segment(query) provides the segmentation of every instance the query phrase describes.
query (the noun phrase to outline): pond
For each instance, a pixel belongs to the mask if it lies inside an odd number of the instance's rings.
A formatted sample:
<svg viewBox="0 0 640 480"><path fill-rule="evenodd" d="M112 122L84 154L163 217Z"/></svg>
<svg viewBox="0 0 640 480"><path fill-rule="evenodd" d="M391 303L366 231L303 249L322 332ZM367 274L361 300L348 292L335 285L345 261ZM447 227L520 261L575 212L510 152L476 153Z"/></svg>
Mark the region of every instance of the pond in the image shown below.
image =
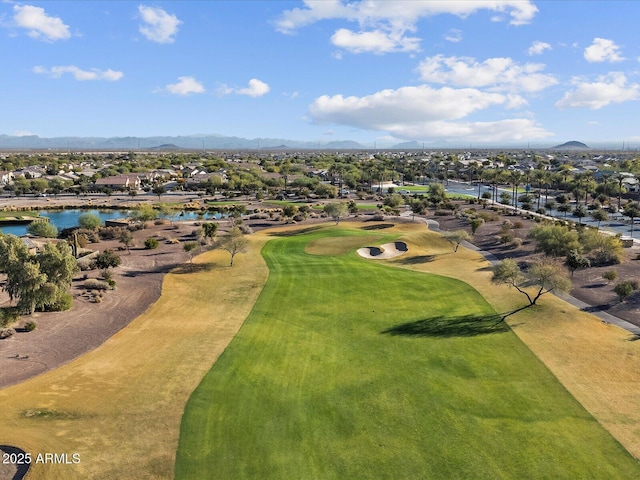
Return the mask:
<svg viewBox="0 0 640 480"><path fill-rule="evenodd" d="M78 225L78 217L84 213L91 213L100 217L103 223L107 220L111 220L127 218L130 214L130 210L97 210L75 209L70 209L66 210L54 210L50 211L44 210L40 210L40 215L49 218L51 223L60 230ZM8 225L0 227L0 231L6 234L11 234L19 236L27 234L27 225ZM198 218L198 213L191 211L184 211L167 218L174 220L194 220ZM204 217L205 220L213 220L223 218L220 213L207 212Z"/></svg>

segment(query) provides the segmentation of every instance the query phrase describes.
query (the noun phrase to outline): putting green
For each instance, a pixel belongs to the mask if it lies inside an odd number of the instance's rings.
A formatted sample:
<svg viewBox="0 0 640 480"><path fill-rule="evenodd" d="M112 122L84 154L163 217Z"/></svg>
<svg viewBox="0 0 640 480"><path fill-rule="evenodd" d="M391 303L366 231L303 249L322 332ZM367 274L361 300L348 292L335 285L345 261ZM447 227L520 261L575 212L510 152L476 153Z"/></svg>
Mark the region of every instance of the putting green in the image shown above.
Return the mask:
<svg viewBox="0 0 640 480"><path fill-rule="evenodd" d="M640 474L637 462L579 405L546 368L504 324L496 324L496 313L477 291L455 279L397 268L357 257L355 248L369 244L371 233L361 229L332 227L274 238L262 250L271 274L246 323L189 399L183 418L175 471L177 479L226 478L341 478L637 478ZM317 255L323 246L332 252L341 251L339 238L345 240L347 254ZM392 232L380 231L380 244L397 239ZM315 255L304 250L311 241ZM361 235L362 243L353 240Z"/></svg>

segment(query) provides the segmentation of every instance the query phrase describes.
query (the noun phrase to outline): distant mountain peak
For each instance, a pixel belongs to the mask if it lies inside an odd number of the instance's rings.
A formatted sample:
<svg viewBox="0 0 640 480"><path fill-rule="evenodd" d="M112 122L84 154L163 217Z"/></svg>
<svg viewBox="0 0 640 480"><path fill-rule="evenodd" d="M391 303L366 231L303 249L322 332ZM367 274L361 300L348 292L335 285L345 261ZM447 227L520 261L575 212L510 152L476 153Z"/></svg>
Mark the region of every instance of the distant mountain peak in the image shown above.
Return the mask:
<svg viewBox="0 0 640 480"><path fill-rule="evenodd" d="M587 145L581 142L577 141L570 141L563 143L563 144L552 147L552 149L561 150L587 150L591 148L587 146Z"/></svg>

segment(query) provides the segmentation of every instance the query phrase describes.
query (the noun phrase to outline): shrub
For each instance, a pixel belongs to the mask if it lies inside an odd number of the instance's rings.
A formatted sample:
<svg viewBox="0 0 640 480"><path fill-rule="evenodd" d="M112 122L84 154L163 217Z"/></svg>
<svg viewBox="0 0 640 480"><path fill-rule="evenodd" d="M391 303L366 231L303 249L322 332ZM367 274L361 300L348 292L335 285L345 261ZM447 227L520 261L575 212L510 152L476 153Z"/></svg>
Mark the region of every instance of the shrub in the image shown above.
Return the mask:
<svg viewBox="0 0 640 480"><path fill-rule="evenodd" d="M47 238L54 238L58 236L58 230L56 226L48 222L36 221L29 224L27 228L27 232L35 236Z"/></svg>
<svg viewBox="0 0 640 480"><path fill-rule="evenodd" d="M106 290L109 288L109 284L105 281L103 281L95 279L89 279L85 281L83 285L85 289L90 290Z"/></svg>
<svg viewBox="0 0 640 480"><path fill-rule="evenodd" d="M73 298L71 294L65 292L60 295L54 302L48 306L47 310L56 312L69 310L72 306Z"/></svg>
<svg viewBox="0 0 640 480"><path fill-rule="evenodd" d="M0 327L6 327L10 324L15 322L19 320L20 316L15 308L6 307L1 309L0 310Z"/></svg>
<svg viewBox="0 0 640 480"><path fill-rule="evenodd" d="M613 282L617 277L618 279L618 274L619 273L614 270L608 270L602 274L602 278L603 278L609 283Z"/></svg>
<svg viewBox="0 0 640 480"><path fill-rule="evenodd" d="M518 248L522 245L523 241L521 238L516 237L512 239L510 243L510 246L517 249Z"/></svg>
<svg viewBox="0 0 640 480"><path fill-rule="evenodd" d="M158 248L159 244L159 241L155 238L147 238L144 243L146 249L154 249Z"/></svg>
<svg viewBox="0 0 640 480"><path fill-rule="evenodd" d="M0 329L0 339L5 339L11 337L15 332L16 331L12 328L4 328Z"/></svg>
<svg viewBox="0 0 640 480"><path fill-rule="evenodd" d="M78 223L80 227L85 229L92 230L99 228L102 224L100 217L91 213L87 212L81 214L78 218Z"/></svg>
<svg viewBox="0 0 640 480"><path fill-rule="evenodd" d="M621 303L627 298L632 295L634 291L634 287L630 281L625 281L618 284L614 287L614 291L618 296Z"/></svg>
<svg viewBox="0 0 640 480"><path fill-rule="evenodd" d="M28 321L24 326L25 331L30 332L36 329L36 323L33 321Z"/></svg>

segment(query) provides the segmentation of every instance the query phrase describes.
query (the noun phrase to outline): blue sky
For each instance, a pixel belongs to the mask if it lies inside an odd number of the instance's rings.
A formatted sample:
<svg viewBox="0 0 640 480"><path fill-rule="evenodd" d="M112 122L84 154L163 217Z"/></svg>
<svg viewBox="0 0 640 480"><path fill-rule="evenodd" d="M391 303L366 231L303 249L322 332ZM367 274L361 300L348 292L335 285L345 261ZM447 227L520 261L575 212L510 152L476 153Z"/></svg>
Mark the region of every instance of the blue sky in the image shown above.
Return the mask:
<svg viewBox="0 0 640 480"><path fill-rule="evenodd" d="M21 2L0 0L0 132L8 135L73 136L137 136L215 134L251 138L264 137L324 142L348 139L378 145L415 141L435 146L527 145L548 146L574 139L592 144L611 142L640 146L640 35L636 26L640 13L640 2L483 0L463 1L337 1L167 1L151 2L107 1L45 1Z"/></svg>

